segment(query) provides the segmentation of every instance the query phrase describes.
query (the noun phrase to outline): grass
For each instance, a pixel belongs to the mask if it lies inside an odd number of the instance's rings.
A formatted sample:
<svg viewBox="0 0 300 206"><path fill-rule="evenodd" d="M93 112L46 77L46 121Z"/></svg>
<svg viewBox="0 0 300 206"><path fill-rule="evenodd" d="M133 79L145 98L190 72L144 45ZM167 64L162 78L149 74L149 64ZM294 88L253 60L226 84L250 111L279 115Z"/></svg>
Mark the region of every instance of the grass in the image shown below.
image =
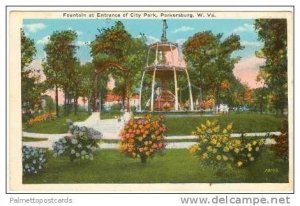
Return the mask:
<svg viewBox="0 0 300 206"><path fill-rule="evenodd" d="M219 122L222 127L232 122L233 124L233 133L248 132L267 132L278 131L281 127L282 122L283 118L270 115L263 115L256 113L231 113L231 114L215 116L184 116L180 117L172 116L166 116L167 135L189 135L196 130L196 127L207 120L211 120L215 119Z"/></svg>
<svg viewBox="0 0 300 206"><path fill-rule="evenodd" d="M27 132L41 133L52 134L66 133L68 129L67 126L67 122L66 124L67 119L69 119L73 121L84 121L87 117L88 119L89 114L84 112L80 112L82 113L78 113L78 115L71 114L67 116L62 116L52 120L43 121L43 122L35 124L29 127L24 124L23 125L23 130Z"/></svg>
<svg viewBox="0 0 300 206"><path fill-rule="evenodd" d="M216 173L213 167L203 165L185 149L174 149L166 150L163 156L158 155L153 158L148 160L146 164L142 164L138 159L132 159L125 156L116 150L105 150L97 151L94 161L78 161L71 163L67 157L54 158L49 153L47 168L42 172L36 175L27 175L23 177L23 184L30 184L65 183L276 183L288 182L288 163L284 163L275 155L273 151L267 148L257 160L246 168L237 169L233 169L227 172L220 174Z"/></svg>
<svg viewBox="0 0 300 206"><path fill-rule="evenodd" d="M233 122L233 132L268 132L277 131L281 128L281 124L283 119L282 117L277 117L273 115L260 114L256 113L231 113L226 115L212 116L190 115L174 114L170 115L166 115L166 121L167 131L166 135L191 135L192 131L195 131L196 127L208 119L210 120L217 119L222 127L229 123ZM58 133L66 133L67 129L66 120L70 119L74 121L83 121L89 116L88 113L79 113L77 116L73 115L62 117L52 120L45 121L34 125L30 127L24 127L24 131L30 132L41 133L53 134ZM104 113L100 115L102 120L103 119L113 118L117 115L113 113Z"/></svg>
<svg viewBox="0 0 300 206"><path fill-rule="evenodd" d="M22 140L24 142L35 142L42 141L46 141L49 139L47 138L39 138L25 137L23 135Z"/></svg>

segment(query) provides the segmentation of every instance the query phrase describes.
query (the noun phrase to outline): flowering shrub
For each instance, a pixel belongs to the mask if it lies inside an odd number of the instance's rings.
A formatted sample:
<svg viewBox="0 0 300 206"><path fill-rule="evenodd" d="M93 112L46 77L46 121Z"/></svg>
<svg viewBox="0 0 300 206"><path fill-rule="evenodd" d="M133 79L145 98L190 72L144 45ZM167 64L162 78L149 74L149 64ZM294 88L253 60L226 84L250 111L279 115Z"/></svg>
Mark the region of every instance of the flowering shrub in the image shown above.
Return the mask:
<svg viewBox="0 0 300 206"><path fill-rule="evenodd" d="M167 130L163 122L163 116L161 116L157 119L152 119L151 115L147 115L143 118L134 119L134 118L129 120L122 130L120 134L121 138L120 150L124 153L133 158L140 158L141 162L145 163L148 158L153 156L157 152L162 151L165 147L165 141L163 133Z"/></svg>
<svg viewBox="0 0 300 206"><path fill-rule="evenodd" d="M55 117L55 113L51 112L50 112L48 113L47 113L40 115L37 116L28 120L27 123L28 126L31 126L37 123L52 119Z"/></svg>
<svg viewBox="0 0 300 206"><path fill-rule="evenodd" d="M69 129L71 133L71 136L66 136L60 139L53 144L53 152L55 157L62 155L68 155L70 159L72 162L76 159L87 160L93 160L94 157L93 154L99 146L99 143L101 139L102 135L101 133L91 128L83 127L79 127L69 122Z"/></svg>
<svg viewBox="0 0 300 206"><path fill-rule="evenodd" d="M221 128L217 121L211 121L207 120L205 124L201 124L194 133L199 139L199 143L191 146L189 150L191 154L198 156L200 160L204 163L208 164L212 164L220 168L224 168L229 165L240 167L247 166L251 162L255 160L259 154L264 143L263 139L260 140L242 141L239 139L233 139L230 137L232 126L232 124L228 124L225 128L221 129Z"/></svg>
<svg viewBox="0 0 300 206"><path fill-rule="evenodd" d="M46 162L45 152L44 150L40 148L36 148L27 146L23 146L22 149L22 158L23 170L23 174L36 174L43 169Z"/></svg>
<svg viewBox="0 0 300 206"><path fill-rule="evenodd" d="M203 109L212 109L215 104L215 101L213 97L209 98L211 99L206 100L202 100L200 103L200 108Z"/></svg>

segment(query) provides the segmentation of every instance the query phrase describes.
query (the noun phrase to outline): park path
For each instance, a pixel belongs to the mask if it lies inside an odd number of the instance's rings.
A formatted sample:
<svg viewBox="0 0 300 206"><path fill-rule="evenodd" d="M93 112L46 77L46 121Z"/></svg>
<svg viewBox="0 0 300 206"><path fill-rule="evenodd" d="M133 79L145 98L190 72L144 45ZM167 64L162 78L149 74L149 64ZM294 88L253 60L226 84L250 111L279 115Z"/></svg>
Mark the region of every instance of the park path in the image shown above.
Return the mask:
<svg viewBox="0 0 300 206"><path fill-rule="evenodd" d="M23 142L23 145L35 147L45 148L52 149L52 146L55 141L64 136L69 135L67 134L45 134L33 133L23 132L23 136L35 138L47 138L49 139L45 141L29 142ZM166 136L167 141L168 140L181 140L179 141L186 140L194 140L196 141L180 142L168 142L166 148L169 149L179 149L188 148L192 145L196 143L197 136L187 135L183 135L181 136ZM278 135L281 133L279 132L264 132L260 133L247 133L243 135L248 136L252 136L260 137L268 135ZM118 147L118 143L101 143L99 148L106 149L117 149ZM266 142L265 143L266 145L275 144L275 143L274 139L270 138L266 138ZM111 139L104 137L103 140L119 140L119 136L116 136L112 139ZM236 133L231 135L232 138L237 138L241 136L241 134Z"/></svg>

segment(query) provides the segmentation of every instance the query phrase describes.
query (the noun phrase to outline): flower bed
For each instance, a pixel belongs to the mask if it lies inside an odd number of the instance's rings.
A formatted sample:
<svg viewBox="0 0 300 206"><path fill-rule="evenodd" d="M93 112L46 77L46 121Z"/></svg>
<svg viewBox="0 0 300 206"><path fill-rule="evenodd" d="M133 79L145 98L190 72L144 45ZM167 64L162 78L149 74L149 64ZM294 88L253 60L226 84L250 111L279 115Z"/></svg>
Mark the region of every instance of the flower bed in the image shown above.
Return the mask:
<svg viewBox="0 0 300 206"><path fill-rule="evenodd" d="M31 126L38 123L48 120L53 119L55 117L55 113L51 112L47 113L40 115L37 116L28 120L27 123L28 126Z"/></svg>

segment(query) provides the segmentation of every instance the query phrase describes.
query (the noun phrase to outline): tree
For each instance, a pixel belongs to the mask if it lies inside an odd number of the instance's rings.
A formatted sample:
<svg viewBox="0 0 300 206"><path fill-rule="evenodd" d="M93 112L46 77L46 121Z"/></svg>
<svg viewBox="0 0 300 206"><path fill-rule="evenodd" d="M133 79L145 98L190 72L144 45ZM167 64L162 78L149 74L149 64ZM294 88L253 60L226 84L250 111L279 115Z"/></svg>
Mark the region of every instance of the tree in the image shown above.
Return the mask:
<svg viewBox="0 0 300 206"><path fill-rule="evenodd" d="M43 91L43 85L39 82L40 78L39 70L35 71L29 66L32 62L34 57L36 53L36 49L33 40L25 36L24 30L21 30L21 92L21 96L23 120L29 119L33 112L34 113L41 109L41 95Z"/></svg>
<svg viewBox="0 0 300 206"><path fill-rule="evenodd" d="M126 104L127 110L130 110L129 100L133 93L135 88L139 82L146 55L146 48L145 39L143 36L140 38L132 38L130 34L126 30L122 22L117 21L114 26L100 30L94 41L91 44L91 54L93 58L93 62L98 71L101 72L101 78L103 78L103 70L109 69L110 73L116 80L116 87L114 90L115 92L123 97L123 106L125 106Z"/></svg>
<svg viewBox="0 0 300 206"><path fill-rule="evenodd" d="M275 109L277 114L282 113L287 106L287 86L288 88L287 81L287 23L286 19L256 19L255 22L255 28L258 34L259 40L263 41L264 45L261 51L257 52L258 57L266 59L265 65L261 66L261 71L263 71L265 75L262 76L265 84L268 89L271 103L271 106Z"/></svg>
<svg viewBox="0 0 300 206"><path fill-rule="evenodd" d="M186 60L188 64L190 75L193 76L192 83L198 87L203 91L204 96L213 95L216 101L216 103L220 103L220 91L223 89L221 84L228 80L228 84L236 80L234 76L232 71L234 67L234 64L238 62L240 58L236 57L237 58L232 57L232 53L243 48L240 43L240 39L238 35L232 35L228 37L222 41L222 34L214 34L210 31L206 31L204 32L200 32L195 34L186 41L183 45L183 52L185 56Z"/></svg>
<svg viewBox="0 0 300 206"><path fill-rule="evenodd" d="M44 49L46 53L46 60L43 65L44 69L44 73L46 77L46 83L49 88L55 88L56 113L58 117L59 114L58 95L58 89L62 88L65 94L65 113L66 111L67 98L71 82L71 78L73 78L73 74L74 72L75 66L78 61L75 55L77 47L74 43L77 37L76 31L68 30L66 31L57 31L53 33L50 37L49 42L45 45Z"/></svg>
<svg viewBox="0 0 300 206"><path fill-rule="evenodd" d="M267 92L268 92L266 87L260 87L253 90L253 103L254 108L262 114L267 108L268 102L267 96Z"/></svg>

